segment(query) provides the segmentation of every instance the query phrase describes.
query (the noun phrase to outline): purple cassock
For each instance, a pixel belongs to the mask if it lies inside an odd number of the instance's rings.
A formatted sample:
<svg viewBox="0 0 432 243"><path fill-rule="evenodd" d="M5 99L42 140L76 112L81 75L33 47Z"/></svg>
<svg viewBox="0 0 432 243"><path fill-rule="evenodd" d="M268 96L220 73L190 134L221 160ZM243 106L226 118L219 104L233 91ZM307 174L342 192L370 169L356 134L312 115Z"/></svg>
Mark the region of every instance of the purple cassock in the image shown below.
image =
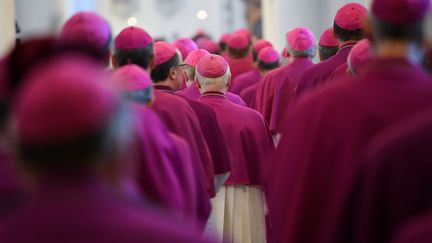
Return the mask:
<svg viewBox="0 0 432 243"><path fill-rule="evenodd" d="M362 163L354 183L351 188L348 199L340 208L344 208L341 215L333 222L332 237L328 242L368 242L372 243L389 242L394 234L406 223L426 213L432 209L432 162L432 152L430 146L432 142L432 108L401 121L380 133L369 145L361 159Z"/></svg>
<svg viewBox="0 0 432 243"><path fill-rule="evenodd" d="M231 75L231 79L234 80L241 74L251 71L251 70L255 69L253 62L250 55L246 56L247 57L236 59L231 57L226 61L229 63Z"/></svg>
<svg viewBox="0 0 432 243"><path fill-rule="evenodd" d="M167 208L181 215L194 220L198 220L200 225L203 226L210 213L210 206L209 197L200 174L199 164L194 157L191 157L188 145L184 145L184 141L172 134L169 134L167 129L154 112L144 106L139 104L131 103L130 107L134 116L134 123L136 138L135 146L132 148L135 153L135 176L140 190L147 200L152 203L163 208Z"/></svg>
<svg viewBox="0 0 432 243"><path fill-rule="evenodd" d="M304 72L300 79L300 81L296 90L296 97L300 96L304 93L308 91L313 90L322 85L329 79L333 71L341 65L346 63L349 54L351 49L357 43L350 43L341 47L335 55L328 59L322 62L315 65Z"/></svg>
<svg viewBox="0 0 432 243"><path fill-rule="evenodd" d="M271 72L264 76L263 80L259 83L256 94L256 108L264 117L269 125L269 128L272 133L281 133L286 111L290 101L293 92L298 83L303 72L314 65L310 59L311 58L297 57L290 65L284 66Z"/></svg>
<svg viewBox="0 0 432 243"><path fill-rule="evenodd" d="M258 83L261 79L261 74L257 68L255 68L245 73L239 75L234 80L233 78L232 83L230 87L229 86L229 91L235 94L240 95L241 92L245 89L253 85Z"/></svg>
<svg viewBox="0 0 432 243"><path fill-rule="evenodd" d="M198 232L191 226L185 226L184 222L155 212L150 206L131 199L123 190L121 173L129 166L126 160L117 161L120 151L107 151L107 148L116 148L113 141L108 142L114 145L106 147L101 136L90 142L86 139L119 127L118 120L122 114L118 111L123 104L113 90L104 85L105 78L99 65L76 55L55 58L40 65L27 75L20 93L15 100L12 112L15 123L13 134L17 141L17 147L21 149L17 156L23 155L21 151L26 151L23 147L30 148L30 155L22 156L23 166L31 174L33 194L31 199L19 210L0 223L0 231L1 241L14 243L23 242L172 242L190 242L201 241ZM103 137L115 139L119 143L126 142L117 135ZM118 125L115 128L111 126L114 121ZM90 146L83 145L77 141L82 141Z"/></svg>
<svg viewBox="0 0 432 243"><path fill-rule="evenodd" d="M348 71L348 65L349 64L345 63L341 65L333 71L328 80L328 83L332 83L349 78Z"/></svg>
<svg viewBox="0 0 432 243"><path fill-rule="evenodd" d="M211 210L210 198L204 187L204 182L200 174L199 163L195 157L186 141L180 137L172 133L169 133L176 149L176 153L173 154L174 158L172 158L175 171L180 180L180 184L183 189L186 205L185 210L189 217L194 221L198 220L198 228L203 230L203 227L206 223L210 214ZM177 158L182 158L181 160Z"/></svg>
<svg viewBox="0 0 432 243"><path fill-rule="evenodd" d="M228 173L231 169L232 159L228 146L224 140L223 134L219 125L217 121L215 112L208 106L201 102L184 97L184 98L192 108L195 112L198 118L203 135L207 143L210 152L212 157L214 174L216 175Z"/></svg>
<svg viewBox="0 0 432 243"><path fill-rule="evenodd" d="M187 141L196 159L200 162L199 165L201 175L205 183L205 187L211 197L215 196L214 178L214 174L212 158L201 130L199 120L190 105L183 98L178 96L172 91L170 87L161 85L154 85L155 91L155 101L152 107L153 109L159 116L171 132L178 135Z"/></svg>
<svg viewBox="0 0 432 243"><path fill-rule="evenodd" d="M201 94L197 85L195 82L193 82L190 87L187 88L177 92L176 93L180 95L191 99L198 100L201 95ZM237 95L230 92L227 92L227 96L228 100L234 103L245 107L247 106L245 102Z"/></svg>
<svg viewBox="0 0 432 243"><path fill-rule="evenodd" d="M232 154L234 162L231 173L225 184L256 185L261 185L261 174L265 166L263 162L267 156L273 152L273 143L270 135L268 132L264 121L259 113L251 109L236 105L228 101L227 97L222 92L207 92L201 96L200 101L210 106L215 111L217 119L220 125L226 141ZM239 120L244 121L239 124Z"/></svg>
<svg viewBox="0 0 432 243"><path fill-rule="evenodd" d="M258 83L244 89L240 94L240 96L250 109L251 108L256 109L256 94L259 83Z"/></svg>
<svg viewBox="0 0 432 243"><path fill-rule="evenodd" d="M115 197L109 190L87 178L82 178L81 184L64 182L64 178L52 178L52 181L45 181L44 185L39 188L34 198L19 211L0 224L0 233L2 241L11 243L38 242L86 242L91 243L116 242L208 242L200 238L199 233L189 226L174 218L151 211L145 207Z"/></svg>
<svg viewBox="0 0 432 243"><path fill-rule="evenodd" d="M403 226L399 231L393 238L392 243L429 243L432 238L432 211L427 214L417 218L411 222Z"/></svg>
<svg viewBox="0 0 432 243"><path fill-rule="evenodd" d="M401 119L432 105L432 82L420 66L402 58L384 58L371 60L362 75L347 82L341 82L305 96L295 103L286 116L287 122L279 147L272 160L272 168L268 173L266 192L272 224L271 235L275 242L321 242L331 220L338 214L332 210L344 200L359 166L358 159L361 150L378 132Z"/></svg>

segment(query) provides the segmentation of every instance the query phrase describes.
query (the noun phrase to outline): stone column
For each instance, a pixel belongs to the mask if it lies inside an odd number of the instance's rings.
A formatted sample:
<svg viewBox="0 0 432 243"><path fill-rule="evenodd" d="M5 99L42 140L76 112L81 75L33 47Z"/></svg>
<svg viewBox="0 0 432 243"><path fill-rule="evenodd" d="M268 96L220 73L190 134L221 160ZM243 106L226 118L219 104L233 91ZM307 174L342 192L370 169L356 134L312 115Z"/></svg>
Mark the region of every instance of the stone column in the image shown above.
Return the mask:
<svg viewBox="0 0 432 243"><path fill-rule="evenodd" d="M14 0L1 0L0 17L0 56L2 56L14 45L15 41L15 23L14 4Z"/></svg>

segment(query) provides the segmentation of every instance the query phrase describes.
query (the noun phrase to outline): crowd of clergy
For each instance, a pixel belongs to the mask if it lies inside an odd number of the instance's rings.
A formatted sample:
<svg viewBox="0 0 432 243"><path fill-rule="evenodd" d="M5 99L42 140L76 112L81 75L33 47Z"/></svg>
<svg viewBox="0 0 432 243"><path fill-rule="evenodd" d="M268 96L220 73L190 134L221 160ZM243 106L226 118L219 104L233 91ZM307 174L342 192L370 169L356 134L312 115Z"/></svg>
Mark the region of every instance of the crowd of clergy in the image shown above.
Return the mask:
<svg viewBox="0 0 432 243"><path fill-rule="evenodd" d="M61 31L54 36L29 38L19 42L0 60L0 243L44 242L126 243L131 242L326 243L432 243L432 30L431 0L373 0L369 9L357 3L347 3L340 8L318 40L307 27L293 28L286 33L285 49L277 51L269 41L255 37L246 28L225 34L216 42L202 31L192 38L179 38L172 43L155 39L141 27L127 26L116 36L112 36L109 21L93 12L78 12L65 22Z"/></svg>

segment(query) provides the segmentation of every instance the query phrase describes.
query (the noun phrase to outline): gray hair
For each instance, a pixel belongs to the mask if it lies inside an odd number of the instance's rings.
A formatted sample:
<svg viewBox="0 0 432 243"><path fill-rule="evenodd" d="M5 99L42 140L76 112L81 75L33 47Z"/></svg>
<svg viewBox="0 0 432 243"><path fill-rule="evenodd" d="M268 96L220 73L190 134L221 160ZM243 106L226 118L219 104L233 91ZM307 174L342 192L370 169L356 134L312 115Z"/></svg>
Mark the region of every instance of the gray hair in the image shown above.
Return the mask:
<svg viewBox="0 0 432 243"><path fill-rule="evenodd" d="M196 75L198 81L202 87L210 86L217 87L222 89L223 88L228 84L230 75L231 74L230 69L228 66L226 73L223 75L219 77L215 78L209 78L201 76L197 70L195 71Z"/></svg>
<svg viewBox="0 0 432 243"><path fill-rule="evenodd" d="M299 51L294 49L288 44L286 46L287 51L289 52L291 56L296 57L314 57L316 54L317 47L316 44L311 48L307 50L303 51Z"/></svg>

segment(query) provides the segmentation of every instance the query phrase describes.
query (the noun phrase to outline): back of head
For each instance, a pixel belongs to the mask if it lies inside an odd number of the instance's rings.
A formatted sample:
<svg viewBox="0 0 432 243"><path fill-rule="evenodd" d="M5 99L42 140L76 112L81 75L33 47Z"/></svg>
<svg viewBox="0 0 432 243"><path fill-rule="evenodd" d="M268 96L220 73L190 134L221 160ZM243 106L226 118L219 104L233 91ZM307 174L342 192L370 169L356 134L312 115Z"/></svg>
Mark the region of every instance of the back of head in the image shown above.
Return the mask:
<svg viewBox="0 0 432 243"><path fill-rule="evenodd" d="M366 22L368 15L368 11L365 7L360 4L356 3L348 3L339 9L336 14L334 21L334 33L336 38L341 42L359 41L365 37L365 30Z"/></svg>
<svg viewBox="0 0 432 243"><path fill-rule="evenodd" d="M112 135L114 122L117 117L120 107L120 102L116 95L103 84L102 69L82 57L72 56L63 56L41 64L26 76L25 84L13 108L15 127L13 131L13 136L17 149L18 156L25 167L33 171L40 172L70 173L86 171L96 166L96 161L104 155L113 150L113 140Z"/></svg>
<svg viewBox="0 0 432 243"><path fill-rule="evenodd" d="M128 64L136 64L144 69L148 69L152 61L154 55L153 48L153 40L151 36L144 30L140 28L131 26L124 29L116 36L114 46L115 47L113 59L113 66L118 67Z"/></svg>
<svg viewBox="0 0 432 243"><path fill-rule="evenodd" d="M191 51L198 49L198 47L197 45L192 39L188 38L180 38L171 43L180 51L183 60L186 59L186 58Z"/></svg>
<svg viewBox="0 0 432 243"><path fill-rule="evenodd" d="M327 28L322 34L319 40L318 45L318 51L321 62L322 61L326 60L331 57L335 55L339 49L339 42L335 36L334 37L334 32L333 28Z"/></svg>
<svg viewBox="0 0 432 243"><path fill-rule="evenodd" d="M74 42L83 43L102 50L105 52L107 59L107 63L109 60L111 38L112 40L111 30L108 22L102 17L92 12L80 12L70 17L64 25L61 32L60 37L63 41L69 41Z"/></svg>
<svg viewBox="0 0 432 243"><path fill-rule="evenodd" d="M265 47L259 52L258 57L258 68L263 71L268 71L279 67L280 63L279 53L272 47Z"/></svg>
<svg viewBox="0 0 432 243"><path fill-rule="evenodd" d="M237 35L241 35L243 36L247 39L249 43L252 43L252 40L253 36L250 30L246 28L241 28L237 30L233 33Z"/></svg>
<svg viewBox="0 0 432 243"><path fill-rule="evenodd" d="M28 39L23 41L16 45L5 58L2 65L3 72L2 83L2 98L1 109L2 115L0 122L4 122L8 117L9 106L11 105L14 98L19 91L24 82L25 77L38 63L49 60L58 56L67 54L82 55L93 60L96 63L101 64L101 68L105 67L105 61L106 57L104 52L89 45L73 42L67 42L49 37L40 37L42 38Z"/></svg>
<svg viewBox="0 0 432 243"><path fill-rule="evenodd" d="M431 4L429 0L420 0L416 1L406 0L376 0L372 2L371 15L373 40L380 41L390 40L414 42L419 43L421 42L423 34L422 28L424 19L429 9Z"/></svg>
<svg viewBox="0 0 432 243"><path fill-rule="evenodd" d="M263 49L267 47L273 47L273 45L268 41L264 39L259 39L253 44L252 49L252 53L254 62L256 62L258 57L258 53Z"/></svg>
<svg viewBox="0 0 432 243"><path fill-rule="evenodd" d="M229 55L235 59L239 58L243 58L247 56L249 52L250 42L244 34L236 33L229 38L227 43L229 54Z"/></svg>
<svg viewBox="0 0 432 243"><path fill-rule="evenodd" d="M127 100L133 101L146 104L152 101L153 95L152 81L149 74L144 70L140 67L134 64L128 64L117 69L114 73L111 78L114 87L116 87L121 93L123 97Z"/></svg>
<svg viewBox="0 0 432 243"><path fill-rule="evenodd" d="M209 91L224 91L229 83L230 79L230 69L228 64L222 56L212 54L201 58L196 67L196 76L199 83L202 88L201 90L202 92Z"/></svg>
<svg viewBox="0 0 432 243"><path fill-rule="evenodd" d="M187 65L186 70L186 74L189 80L194 80L195 76L195 68L199 61L204 57L211 54L209 52L203 49L199 49L192 51L185 60L185 64Z"/></svg>
<svg viewBox="0 0 432 243"><path fill-rule="evenodd" d="M156 42L154 47L155 51L155 65L152 69L151 74L152 80L156 83L165 81L169 78L169 74L172 68L177 67L180 63L180 59L174 46L173 46L167 42Z"/></svg>
<svg viewBox="0 0 432 243"><path fill-rule="evenodd" d="M287 44L286 48L292 57L311 57L315 56L316 50L315 39L313 34L311 30L301 27L299 27L289 31L286 36Z"/></svg>
<svg viewBox="0 0 432 243"><path fill-rule="evenodd" d="M219 40L219 46L221 51L226 51L226 48L227 42L231 35L231 33L226 33L222 35Z"/></svg>
<svg viewBox="0 0 432 243"><path fill-rule="evenodd" d="M215 54L219 54L220 51L219 46L218 44L211 39L209 38L201 38L196 42L197 44L199 49L203 49L208 51L210 53Z"/></svg>

